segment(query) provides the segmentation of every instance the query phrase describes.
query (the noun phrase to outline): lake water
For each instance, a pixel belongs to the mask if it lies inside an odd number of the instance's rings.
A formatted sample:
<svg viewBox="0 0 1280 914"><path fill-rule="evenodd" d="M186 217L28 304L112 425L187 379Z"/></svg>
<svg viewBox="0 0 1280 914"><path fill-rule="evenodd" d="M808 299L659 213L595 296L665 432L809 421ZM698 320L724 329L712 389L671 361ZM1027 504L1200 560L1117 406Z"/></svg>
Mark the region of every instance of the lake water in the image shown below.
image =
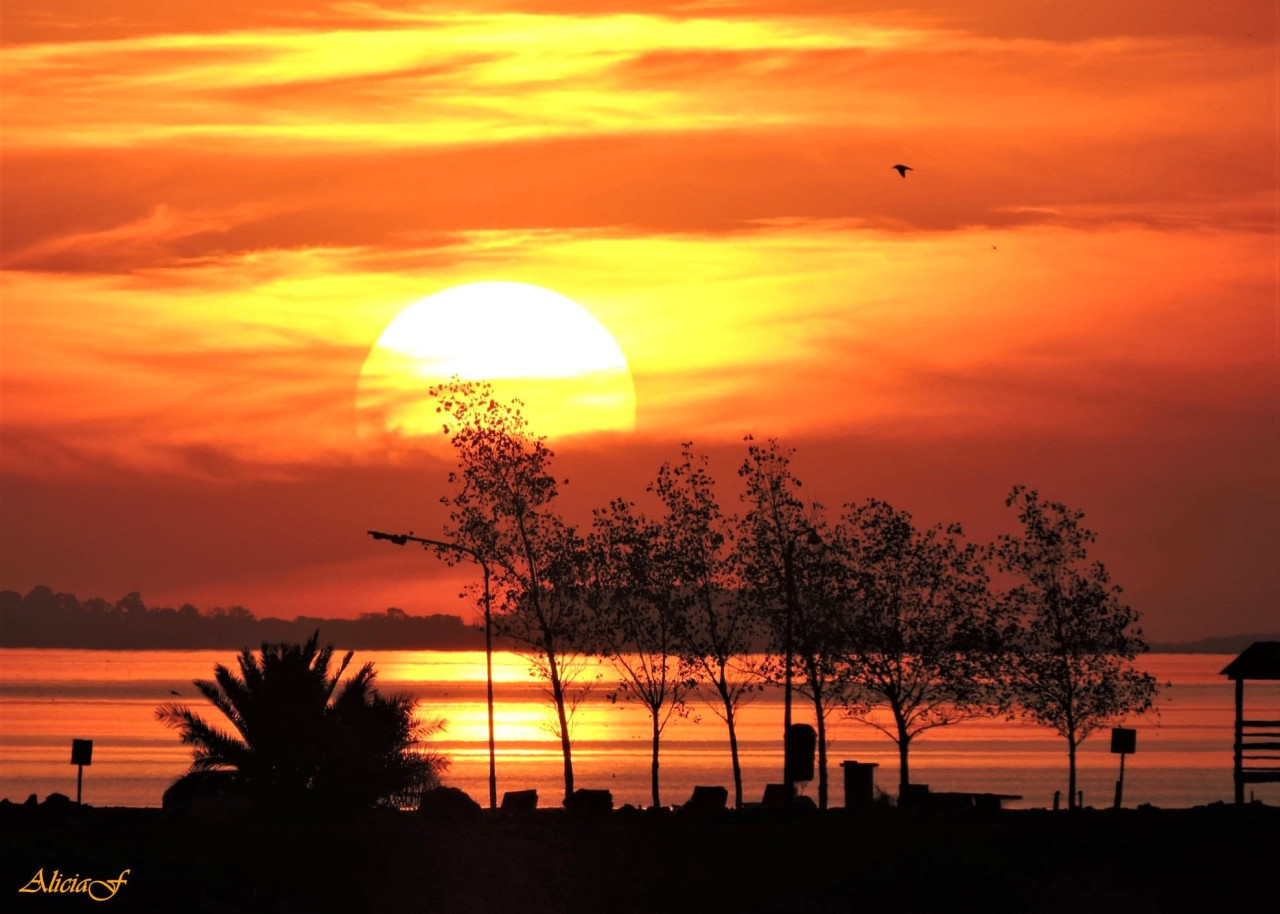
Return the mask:
<svg viewBox="0 0 1280 914"><path fill-rule="evenodd" d="M153 716L157 705L184 700L213 723L221 717L191 686L192 679L211 678L215 663L234 664L227 651L116 651L1 649L0 654L0 796L16 801L56 791L75 797L77 768L69 764L71 739L93 739L93 762L84 773L83 802L100 806L159 807L164 788L187 769L191 752ZM1125 721L1138 731L1136 753L1126 758L1125 806L1185 807L1232 799L1233 684L1220 675L1230 655L1172 654L1143 656L1137 665L1172 685L1161 692L1156 713ZM1065 741L1047 729L1019 722L987 719L929 731L912 743L912 780L936 790L980 791L1021 795L1010 807L1046 807L1067 784ZM353 666L373 660L382 690L410 693L422 701L421 710L445 717L448 729L433 743L452 760L445 781L487 804L488 761L483 652L357 652ZM557 805L563 792L561 747L550 729L551 709L522 657L504 652L495 654L498 790L537 788L542 805ZM616 804L649 805L649 720L642 706L607 702L608 666L591 670L605 677L579 707L573 726L576 786L611 789ZM664 732L661 763L663 803L683 803L697 784L733 785L725 726L708 705L693 703L689 717L673 719ZM777 689L758 694L742 709L739 734L746 800L759 800L767 783L780 780L782 701ZM829 720L831 805L843 805L840 760L878 763L876 786L897 793L897 754L893 742L872 728L835 714ZM1082 744L1078 760L1079 784L1087 805L1110 806L1120 758L1109 753L1109 732L1104 729ZM1280 720L1280 682L1248 682L1245 690L1246 716ZM1248 786L1258 800L1280 805L1280 783ZM798 695L793 706L797 722L812 722L811 707ZM803 791L815 796L816 781Z"/></svg>

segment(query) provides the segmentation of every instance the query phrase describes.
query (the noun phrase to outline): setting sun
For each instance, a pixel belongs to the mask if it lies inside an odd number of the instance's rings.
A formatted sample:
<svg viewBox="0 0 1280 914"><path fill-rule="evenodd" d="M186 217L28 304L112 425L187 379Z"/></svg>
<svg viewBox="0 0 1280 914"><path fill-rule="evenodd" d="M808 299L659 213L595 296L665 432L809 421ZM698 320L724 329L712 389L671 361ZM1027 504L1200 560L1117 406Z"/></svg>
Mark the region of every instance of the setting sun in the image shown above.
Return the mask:
<svg viewBox="0 0 1280 914"><path fill-rule="evenodd" d="M362 436L399 438L437 434L441 427L428 388L453 377L491 382L498 398L523 400L533 433L552 437L596 431L626 431L635 427L635 391L626 358L607 329L583 307L558 293L535 285L511 282L477 282L454 287L424 298L405 309L387 326L369 353L360 374L357 393L357 411Z"/></svg>

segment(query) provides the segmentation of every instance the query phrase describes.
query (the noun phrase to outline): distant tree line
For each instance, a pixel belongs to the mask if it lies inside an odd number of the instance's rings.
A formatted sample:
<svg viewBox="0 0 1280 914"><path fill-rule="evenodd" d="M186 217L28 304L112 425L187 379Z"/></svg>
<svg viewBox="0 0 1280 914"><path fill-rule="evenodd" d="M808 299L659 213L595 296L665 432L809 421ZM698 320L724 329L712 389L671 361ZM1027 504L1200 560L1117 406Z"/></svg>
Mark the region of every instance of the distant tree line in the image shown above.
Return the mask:
<svg viewBox="0 0 1280 914"><path fill-rule="evenodd" d="M454 615L413 616L393 607L382 613L365 613L354 619L324 619L302 616L291 620L258 617L242 606L217 607L207 613L188 603L178 608L147 606L137 591L112 602L98 597L81 601L72 593L58 593L41 584L24 595L12 590L0 591L0 647L124 649L241 649L247 645L285 642L304 643L316 629L323 629L325 639L346 649L379 650L431 649L444 650L483 649L483 633Z"/></svg>
<svg viewBox="0 0 1280 914"><path fill-rule="evenodd" d="M450 512L445 534L487 563L493 573L496 630L519 645L545 680L563 750L565 799L575 791L571 731L574 708L594 682L583 680L584 658L594 655L612 659L620 684L611 697L638 701L652 722L651 785L653 805L661 805L659 767L662 732L670 719L701 699L726 723L737 805L743 801L735 719L742 704L766 684L791 684L816 724L818 806L828 805L825 721L836 712L881 730L899 749L899 790L910 787L909 748L927 730L982 716L1019 716L1055 730L1068 743L1069 805L1076 802L1076 750L1098 728L1151 708L1158 684L1130 663L1145 647L1135 610L1123 603L1104 566L1087 556L1095 534L1080 524L1084 514L1015 485L1005 501L1017 519L1017 531L985 544L968 542L959 523L921 528L909 514L874 498L846 504L836 517L803 496L788 447L747 437L735 515L723 510L707 459L686 442L678 461L662 464L641 503L622 495L595 512L589 530L573 525L556 507L560 484L545 439L529 435L519 401L499 402L486 384L456 380L432 390L458 460L442 502ZM456 552L438 547L442 560L457 561Z"/></svg>

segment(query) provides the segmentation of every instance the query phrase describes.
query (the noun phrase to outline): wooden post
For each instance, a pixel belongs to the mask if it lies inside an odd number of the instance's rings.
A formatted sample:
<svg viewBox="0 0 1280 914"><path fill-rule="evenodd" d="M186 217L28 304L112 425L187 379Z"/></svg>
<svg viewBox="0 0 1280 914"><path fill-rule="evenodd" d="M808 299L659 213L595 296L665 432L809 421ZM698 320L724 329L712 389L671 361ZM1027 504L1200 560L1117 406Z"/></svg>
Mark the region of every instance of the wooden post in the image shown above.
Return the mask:
<svg viewBox="0 0 1280 914"><path fill-rule="evenodd" d="M1244 680L1242 676L1235 680L1235 708L1233 777L1234 781L1234 800L1236 805L1243 805L1244 799L1243 764L1243 696Z"/></svg>

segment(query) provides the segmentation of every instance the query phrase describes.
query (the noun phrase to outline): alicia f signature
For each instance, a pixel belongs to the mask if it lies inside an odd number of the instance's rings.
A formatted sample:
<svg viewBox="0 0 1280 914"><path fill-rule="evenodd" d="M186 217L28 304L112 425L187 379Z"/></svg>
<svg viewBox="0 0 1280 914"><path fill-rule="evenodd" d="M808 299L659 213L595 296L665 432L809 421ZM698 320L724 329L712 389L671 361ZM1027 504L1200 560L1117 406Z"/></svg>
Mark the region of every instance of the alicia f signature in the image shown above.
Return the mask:
<svg viewBox="0 0 1280 914"><path fill-rule="evenodd" d="M87 894L93 901L105 901L114 897L121 887L127 883L127 877L132 870L126 869L115 879L105 880L82 877L78 874L71 876L65 876L55 869L47 880L42 867L26 885L18 889L18 893L71 894Z"/></svg>

